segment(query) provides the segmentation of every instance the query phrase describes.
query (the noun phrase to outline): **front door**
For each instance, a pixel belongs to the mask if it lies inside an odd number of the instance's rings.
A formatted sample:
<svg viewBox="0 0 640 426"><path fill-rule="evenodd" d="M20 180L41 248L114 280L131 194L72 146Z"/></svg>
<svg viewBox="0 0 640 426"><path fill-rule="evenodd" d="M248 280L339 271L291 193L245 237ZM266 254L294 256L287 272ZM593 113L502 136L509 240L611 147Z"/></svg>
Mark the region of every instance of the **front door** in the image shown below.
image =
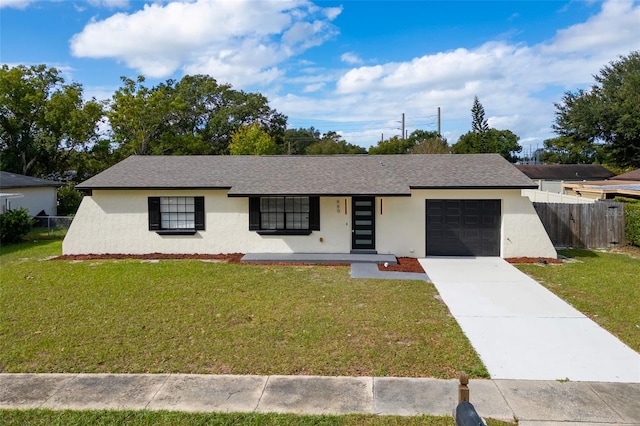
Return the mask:
<svg viewBox="0 0 640 426"><path fill-rule="evenodd" d="M356 251L361 250L366 250L370 251L375 250L375 197L352 197L352 250Z"/></svg>

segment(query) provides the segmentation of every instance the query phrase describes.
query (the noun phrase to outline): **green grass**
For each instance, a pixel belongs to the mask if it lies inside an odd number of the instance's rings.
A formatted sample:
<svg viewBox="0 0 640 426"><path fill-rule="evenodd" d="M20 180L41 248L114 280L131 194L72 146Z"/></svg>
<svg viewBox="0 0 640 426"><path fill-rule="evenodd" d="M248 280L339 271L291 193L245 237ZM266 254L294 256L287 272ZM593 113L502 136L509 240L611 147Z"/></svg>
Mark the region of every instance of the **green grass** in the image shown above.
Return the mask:
<svg viewBox="0 0 640 426"><path fill-rule="evenodd" d="M617 253L582 250L562 250L558 253L571 258L574 262L558 265L521 265L517 267L532 277L616 336L633 349L640 352L640 267L639 250L628 249L626 253Z"/></svg>
<svg viewBox="0 0 640 426"><path fill-rule="evenodd" d="M412 417L361 415L329 416L303 416L286 414L196 413L185 413L161 411L68 411L36 410L0 410L0 420L7 425L145 425L224 425L233 426L237 425L272 426L294 425L335 426L410 426L414 425L429 426L450 426L455 423L451 417L416 416ZM513 425L510 423L492 420L488 420L488 426Z"/></svg>
<svg viewBox="0 0 640 426"><path fill-rule="evenodd" d="M261 266L205 262L193 260L146 262L137 260L83 261L51 261L46 258L60 253L60 238L2 247L0 251L0 372L180 373L381 376L455 378L462 369L476 377L487 376L485 368L445 306L436 299L437 292L431 284L415 281L350 279L348 267Z"/></svg>

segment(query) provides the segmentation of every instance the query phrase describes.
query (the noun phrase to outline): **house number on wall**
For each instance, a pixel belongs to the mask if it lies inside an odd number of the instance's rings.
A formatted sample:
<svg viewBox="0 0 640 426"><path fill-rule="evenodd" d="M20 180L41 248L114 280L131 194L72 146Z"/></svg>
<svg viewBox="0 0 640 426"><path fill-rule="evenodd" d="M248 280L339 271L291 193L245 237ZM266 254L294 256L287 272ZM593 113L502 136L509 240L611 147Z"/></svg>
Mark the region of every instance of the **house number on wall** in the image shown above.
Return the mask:
<svg viewBox="0 0 640 426"><path fill-rule="evenodd" d="M340 200L337 200L337 213L340 213L341 212L340 207Z"/></svg>

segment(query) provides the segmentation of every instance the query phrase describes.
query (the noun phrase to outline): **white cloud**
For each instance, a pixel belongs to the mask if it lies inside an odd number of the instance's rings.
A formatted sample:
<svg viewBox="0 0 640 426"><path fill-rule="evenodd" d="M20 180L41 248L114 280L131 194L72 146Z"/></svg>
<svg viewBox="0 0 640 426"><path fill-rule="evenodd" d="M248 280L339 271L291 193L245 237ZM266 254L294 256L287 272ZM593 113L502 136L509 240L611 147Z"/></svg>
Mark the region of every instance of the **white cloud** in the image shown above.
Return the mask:
<svg viewBox="0 0 640 426"><path fill-rule="evenodd" d="M542 140L553 136L551 129L554 111L553 103L559 101L564 91L590 86L596 73L607 63L640 48L640 5L627 0L611 0L601 4L600 11L584 22L558 31L553 38L537 45L516 44L505 41L492 41L473 48L468 47L416 57L408 61L382 63L377 65L356 67L345 71L336 82L336 97L329 102L313 102L314 108L309 114L339 121L365 120L374 117L387 117L405 112L408 118L431 115L438 106L442 107L442 117L450 142L455 142L460 135L470 129L470 111L474 95L479 96L491 125L512 130L528 143L541 145ZM278 99L280 109L302 115L311 101L303 97ZM376 141L361 139L348 141L368 145Z"/></svg>
<svg viewBox="0 0 640 426"><path fill-rule="evenodd" d="M340 10L318 8L305 0L292 0L261 2L246 0L229 1L223 0L198 0L194 2L179 2L145 5L143 9L132 14L118 13L106 19L87 24L81 33L74 35L71 40L71 51L74 56L96 58L114 58L148 76L158 78L167 77L179 69L189 73L205 73L238 86L257 83L266 84L283 74L277 67L282 62L313 46L319 45L337 33L337 28L330 22Z"/></svg>
<svg viewBox="0 0 640 426"><path fill-rule="evenodd" d="M98 7L103 7L112 9L119 8L127 8L129 5L129 0L86 0L91 6Z"/></svg>
<svg viewBox="0 0 640 426"><path fill-rule="evenodd" d="M557 32L556 36L548 47L549 51L553 53L564 53L573 54L582 52L587 54L596 55L600 52L605 52L610 49L628 51L640 49L640 8L631 0L611 0L603 3L601 13L592 17L584 23L577 24Z"/></svg>
<svg viewBox="0 0 640 426"><path fill-rule="evenodd" d="M316 83L310 84L304 87L303 90L304 93L309 93L316 92L322 89L326 84L325 82L318 82L320 83Z"/></svg>
<svg viewBox="0 0 640 426"><path fill-rule="evenodd" d="M359 64L363 63L362 59L360 59L355 53L349 52L345 52L347 53L342 54L340 60L341 58L341 61L351 65Z"/></svg>
<svg viewBox="0 0 640 426"><path fill-rule="evenodd" d="M37 0L0 0L0 9L3 8L7 8L26 9L30 4L35 2Z"/></svg>

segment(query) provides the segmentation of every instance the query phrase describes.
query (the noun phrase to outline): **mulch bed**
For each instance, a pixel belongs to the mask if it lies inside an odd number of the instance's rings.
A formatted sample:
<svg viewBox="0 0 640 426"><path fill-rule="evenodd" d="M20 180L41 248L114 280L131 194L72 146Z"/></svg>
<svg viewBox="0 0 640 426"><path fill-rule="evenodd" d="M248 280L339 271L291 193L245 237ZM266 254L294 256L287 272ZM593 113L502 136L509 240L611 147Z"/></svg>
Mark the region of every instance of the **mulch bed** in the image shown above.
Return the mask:
<svg viewBox="0 0 640 426"><path fill-rule="evenodd" d="M404 257L397 257L398 264L389 264L386 268L383 263L378 265L378 269L381 271L392 272L405 272L420 273L424 273L422 266L416 258Z"/></svg>
<svg viewBox="0 0 640 426"><path fill-rule="evenodd" d="M152 253L143 255L123 254L98 254L76 255L60 255L50 260L72 260L76 261L95 260L130 259L149 260L169 260L184 259L215 260L230 263L241 263L267 265L294 265L298 266L302 265L307 266L313 264L307 263L260 262L259 263L249 262L241 262L241 258L245 255L242 253L218 254L173 254ZM394 272L425 273L417 258L403 257L397 257L398 264L390 264L385 267L383 263L378 265L379 271ZM561 264L562 260L550 258L517 257L515 258L507 258L506 261L512 264ZM319 264L325 266L342 266L347 264L330 263L332 264Z"/></svg>
<svg viewBox="0 0 640 426"><path fill-rule="evenodd" d="M201 260L217 260L232 263L241 263L241 258L245 255L241 253L219 254L175 254L152 253L143 255L131 254L98 254L76 255L61 255L49 260L74 260L78 261L87 260L102 260L125 259L156 260L196 259Z"/></svg>

